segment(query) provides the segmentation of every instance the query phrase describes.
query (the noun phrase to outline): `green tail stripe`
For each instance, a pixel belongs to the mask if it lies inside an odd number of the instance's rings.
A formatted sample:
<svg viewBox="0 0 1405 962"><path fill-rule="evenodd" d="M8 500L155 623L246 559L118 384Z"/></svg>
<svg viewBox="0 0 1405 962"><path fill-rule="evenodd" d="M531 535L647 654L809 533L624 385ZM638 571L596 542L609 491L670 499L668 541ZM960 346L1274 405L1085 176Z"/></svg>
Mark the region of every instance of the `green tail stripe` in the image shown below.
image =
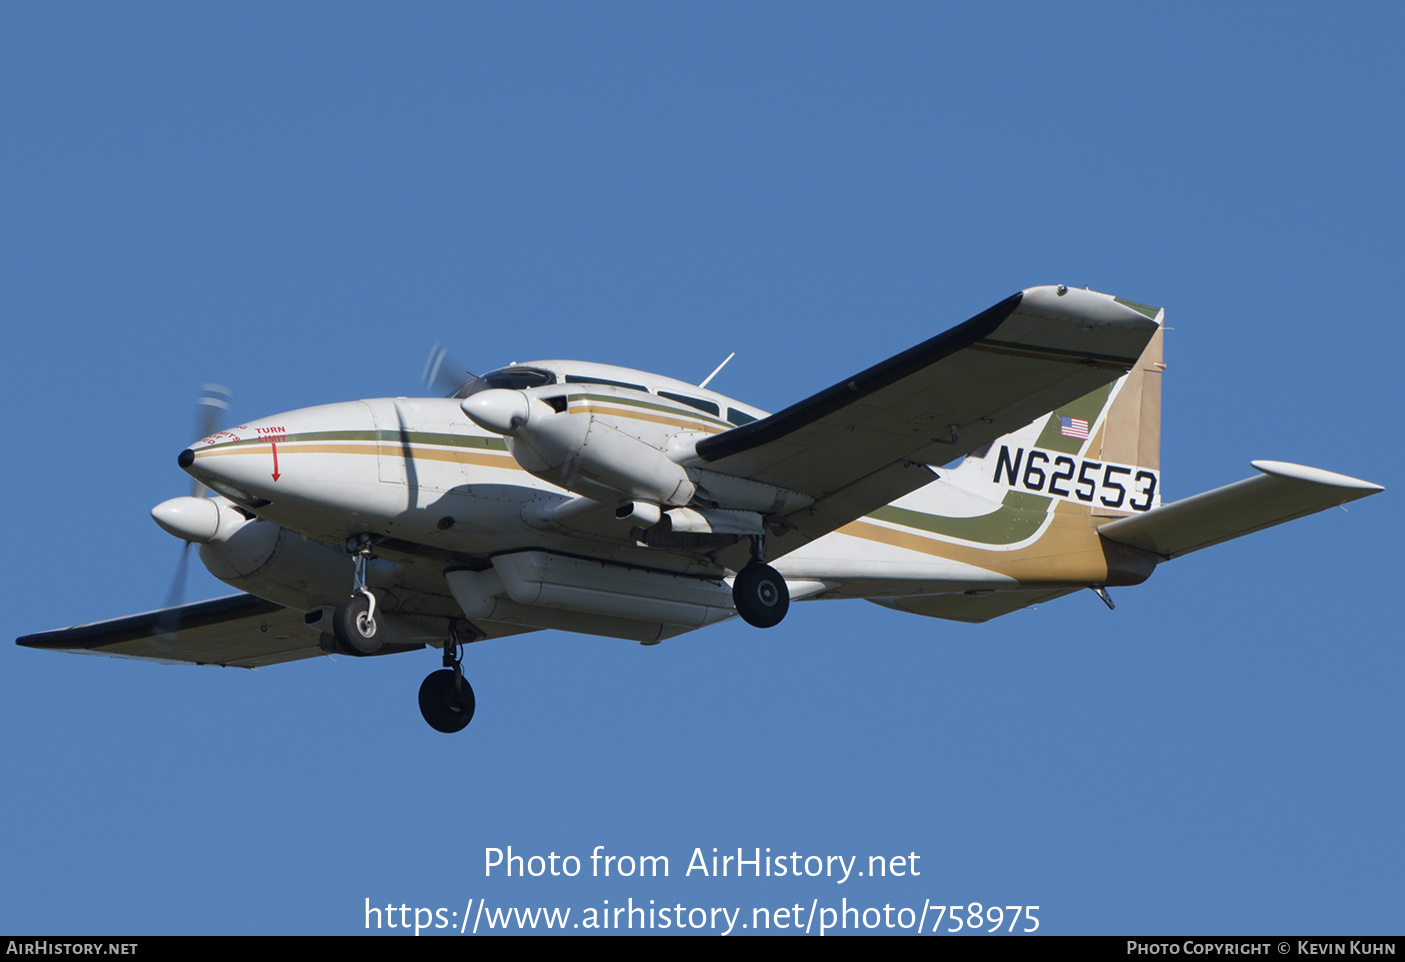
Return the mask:
<svg viewBox="0 0 1405 962"><path fill-rule="evenodd" d="M1084 419L1089 424L1090 436L1098 418L1107 404L1114 384L1107 384L1057 410L1050 415L1036 443L1037 447L1069 454L1078 454L1085 444L1083 440L1064 436L1061 432L1060 416Z"/></svg>
<svg viewBox="0 0 1405 962"><path fill-rule="evenodd" d="M1144 304L1118 297L1114 297L1115 302L1131 309L1143 315L1154 321L1162 309L1161 308Z"/></svg>

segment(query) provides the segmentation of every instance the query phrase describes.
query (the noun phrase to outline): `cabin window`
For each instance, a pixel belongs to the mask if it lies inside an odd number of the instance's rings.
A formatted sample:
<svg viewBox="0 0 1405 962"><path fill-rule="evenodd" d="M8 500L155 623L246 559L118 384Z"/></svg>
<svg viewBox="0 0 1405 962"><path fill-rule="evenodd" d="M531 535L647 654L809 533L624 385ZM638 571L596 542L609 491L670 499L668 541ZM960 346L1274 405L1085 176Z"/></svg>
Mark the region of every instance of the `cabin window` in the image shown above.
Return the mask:
<svg viewBox="0 0 1405 962"><path fill-rule="evenodd" d="M728 410L727 420L734 425L741 426L756 421L757 418L740 410L734 408Z"/></svg>
<svg viewBox="0 0 1405 962"><path fill-rule="evenodd" d="M719 415L719 406L714 402L679 394L663 391L658 391L659 396L691 406L715 416Z"/></svg>
<svg viewBox="0 0 1405 962"><path fill-rule="evenodd" d="M648 393L647 389L642 385L583 375L572 375L568 374L565 379L566 383L589 384L598 384L619 387Z"/></svg>

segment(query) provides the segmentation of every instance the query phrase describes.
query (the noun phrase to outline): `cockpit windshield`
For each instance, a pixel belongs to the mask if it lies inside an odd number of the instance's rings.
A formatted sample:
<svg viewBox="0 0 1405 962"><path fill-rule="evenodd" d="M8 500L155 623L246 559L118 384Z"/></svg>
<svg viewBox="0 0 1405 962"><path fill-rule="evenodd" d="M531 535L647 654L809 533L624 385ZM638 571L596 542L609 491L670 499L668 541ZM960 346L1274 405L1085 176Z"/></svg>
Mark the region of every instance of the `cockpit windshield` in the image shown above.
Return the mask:
<svg viewBox="0 0 1405 962"><path fill-rule="evenodd" d="M555 372L526 366L510 366L487 373L473 382L468 391L470 395L484 390L493 389L519 390L555 384L558 380Z"/></svg>

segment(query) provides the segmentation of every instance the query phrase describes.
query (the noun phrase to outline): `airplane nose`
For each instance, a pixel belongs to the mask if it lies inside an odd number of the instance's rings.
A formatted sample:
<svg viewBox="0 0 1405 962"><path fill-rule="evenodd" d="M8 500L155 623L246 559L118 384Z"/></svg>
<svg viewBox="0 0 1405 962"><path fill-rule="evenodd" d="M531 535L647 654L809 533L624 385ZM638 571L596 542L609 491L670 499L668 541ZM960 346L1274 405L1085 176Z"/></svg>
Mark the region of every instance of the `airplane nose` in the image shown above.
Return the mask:
<svg viewBox="0 0 1405 962"><path fill-rule="evenodd" d="M276 501L285 503L308 497L330 485L339 487L364 470L373 479L378 478L378 435L372 409L367 402L354 401L294 410L231 427L192 444L178 454L177 464L197 481L234 502L250 508L261 508Z"/></svg>

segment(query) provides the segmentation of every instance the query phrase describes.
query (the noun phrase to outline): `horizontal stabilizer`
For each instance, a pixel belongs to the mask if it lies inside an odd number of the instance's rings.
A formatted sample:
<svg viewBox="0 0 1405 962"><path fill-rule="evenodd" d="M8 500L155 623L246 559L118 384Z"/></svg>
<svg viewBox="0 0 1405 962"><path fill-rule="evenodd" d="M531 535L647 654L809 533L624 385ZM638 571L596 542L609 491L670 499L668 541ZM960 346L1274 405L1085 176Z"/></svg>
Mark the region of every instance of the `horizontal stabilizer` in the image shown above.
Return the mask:
<svg viewBox="0 0 1405 962"><path fill-rule="evenodd" d="M1146 513L1113 521L1098 528L1100 536L1110 541L1145 550L1169 559L1383 491L1383 486L1319 469L1277 461L1253 461L1261 475L1162 506Z"/></svg>
<svg viewBox="0 0 1405 962"><path fill-rule="evenodd" d="M307 629L302 613L250 595L242 594L100 622L24 636L16 640L18 645L41 649L132 658L179 664L206 664L253 668L322 655L318 633Z"/></svg>

